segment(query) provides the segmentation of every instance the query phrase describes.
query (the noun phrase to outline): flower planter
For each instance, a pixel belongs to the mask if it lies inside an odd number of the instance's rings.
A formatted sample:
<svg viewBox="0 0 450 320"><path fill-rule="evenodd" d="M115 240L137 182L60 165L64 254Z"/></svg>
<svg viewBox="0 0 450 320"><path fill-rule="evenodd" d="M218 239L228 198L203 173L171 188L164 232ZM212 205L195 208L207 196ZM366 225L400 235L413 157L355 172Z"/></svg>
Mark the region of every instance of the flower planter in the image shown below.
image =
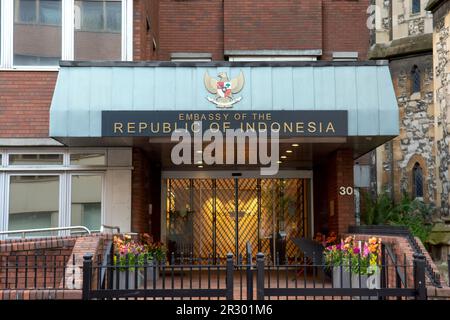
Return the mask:
<svg viewBox="0 0 450 320"><path fill-rule="evenodd" d="M137 288L141 288L143 285L144 275L142 270L129 270L128 273L128 289L132 289L136 288L135 284L136 280L136 271L137 273ZM126 271L115 271L114 282L113 286L115 289L121 289L119 290L127 289L126 285L127 273ZM118 285L119 287L117 288L117 276L118 278Z"/></svg>
<svg viewBox="0 0 450 320"><path fill-rule="evenodd" d="M381 274L378 272L371 276L363 275L359 276L358 274L352 274L350 279L350 272L344 269L346 268L342 266L342 273L340 267L333 267L333 288L361 288L365 289L368 288L373 289L377 289L381 288ZM374 296L363 296L361 297L354 297L354 299L369 300L377 300L378 298Z"/></svg>
<svg viewBox="0 0 450 320"><path fill-rule="evenodd" d="M366 275L361 275L361 277L360 277L356 274L352 275L352 288L373 289L377 289L381 288L381 276L380 272L376 272L376 273L370 276ZM356 296L352 298L355 300L378 300L378 296Z"/></svg>
<svg viewBox="0 0 450 320"><path fill-rule="evenodd" d="M160 268L158 263L153 264L153 261L149 261L148 263L147 270L147 282L149 281L153 282L154 280L157 281L158 281L159 278Z"/></svg>
<svg viewBox="0 0 450 320"><path fill-rule="evenodd" d="M341 269L341 267L339 266L335 267L334 266L333 269L332 280L333 278L333 287L336 288L350 288L350 274L343 265Z"/></svg>

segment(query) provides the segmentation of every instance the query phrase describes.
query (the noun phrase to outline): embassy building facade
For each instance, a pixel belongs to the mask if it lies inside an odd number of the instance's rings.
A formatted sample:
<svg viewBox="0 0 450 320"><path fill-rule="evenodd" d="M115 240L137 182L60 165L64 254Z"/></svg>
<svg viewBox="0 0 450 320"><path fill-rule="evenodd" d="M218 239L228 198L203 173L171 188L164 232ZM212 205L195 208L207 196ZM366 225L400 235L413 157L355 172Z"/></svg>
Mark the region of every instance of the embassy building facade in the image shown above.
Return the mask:
<svg viewBox="0 0 450 320"><path fill-rule="evenodd" d="M368 61L369 35L367 10L370 1L295 0L271 1L242 0L146 1L142 0L102 1L66 0L1 0L0 77L0 231L82 225L94 231L117 225L122 232L148 232L176 252L192 251L194 255L224 257L227 252L240 253L249 241L255 249L269 254L279 249L291 254L296 250L289 239L334 231L340 234L356 223L354 187L368 187L366 171L354 166L355 161L399 134L399 114L388 63L382 60ZM256 153L248 139L233 145L233 164L227 161L208 163L202 154L208 152L207 130L211 133L238 129L256 132L277 132L277 172L272 175L261 175L261 162L252 162ZM170 138L181 127L194 136L187 162L175 164L172 151L178 143ZM196 146L195 133L200 133L203 139ZM268 147L274 137L267 135Z"/></svg>

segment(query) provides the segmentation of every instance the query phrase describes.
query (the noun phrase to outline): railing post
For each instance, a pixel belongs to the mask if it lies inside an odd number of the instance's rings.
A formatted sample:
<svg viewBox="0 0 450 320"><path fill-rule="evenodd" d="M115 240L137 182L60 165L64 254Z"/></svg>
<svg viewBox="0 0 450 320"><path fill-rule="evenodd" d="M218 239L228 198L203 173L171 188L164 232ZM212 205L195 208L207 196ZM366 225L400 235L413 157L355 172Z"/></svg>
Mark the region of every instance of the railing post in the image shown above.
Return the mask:
<svg viewBox="0 0 450 320"><path fill-rule="evenodd" d="M260 252L259 252L256 257L257 271L257 300L264 300L264 254Z"/></svg>
<svg viewBox="0 0 450 320"><path fill-rule="evenodd" d="M234 281L233 277L234 269L233 254L228 252L227 256L226 271L226 299L229 300L233 300L234 286Z"/></svg>
<svg viewBox="0 0 450 320"><path fill-rule="evenodd" d="M249 243L247 243L247 265L246 269L247 287L247 300L253 300L253 278L252 265L252 261L251 248Z"/></svg>
<svg viewBox="0 0 450 320"><path fill-rule="evenodd" d="M416 254L416 252L413 256L414 260L413 259L414 279L414 283L416 291L416 300L425 300L427 299L427 295L425 277L425 256L421 254Z"/></svg>
<svg viewBox="0 0 450 320"><path fill-rule="evenodd" d="M82 299L85 300L89 300L90 296L91 285L92 277L92 261L93 255L90 253L88 253L83 256L83 274Z"/></svg>
<svg viewBox="0 0 450 320"><path fill-rule="evenodd" d="M386 266L386 250L385 245L386 244L382 243L381 248L381 287L384 288L388 288L387 283L385 268Z"/></svg>

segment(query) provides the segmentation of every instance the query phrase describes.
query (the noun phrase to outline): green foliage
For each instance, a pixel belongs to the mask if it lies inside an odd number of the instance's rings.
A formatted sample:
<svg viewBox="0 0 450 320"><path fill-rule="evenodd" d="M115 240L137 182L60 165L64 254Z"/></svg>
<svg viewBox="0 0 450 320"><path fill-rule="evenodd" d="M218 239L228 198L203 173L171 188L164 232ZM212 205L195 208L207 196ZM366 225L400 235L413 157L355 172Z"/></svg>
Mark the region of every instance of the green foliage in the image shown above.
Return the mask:
<svg viewBox="0 0 450 320"><path fill-rule="evenodd" d="M361 217L364 224L369 225L388 225L407 226L413 235L421 239L422 243L426 241L431 231L431 218L432 208L428 205L417 199L411 199L408 195L404 194L399 204L394 204L387 193L383 192L376 199L372 199L367 193L362 193L365 200L365 209Z"/></svg>
<svg viewBox="0 0 450 320"><path fill-rule="evenodd" d="M362 193L365 205L365 209L362 213L361 218L364 224L369 225L380 225L385 224L390 219L393 212L394 206L390 198L386 192L384 192L375 199L373 199L368 193L364 192Z"/></svg>

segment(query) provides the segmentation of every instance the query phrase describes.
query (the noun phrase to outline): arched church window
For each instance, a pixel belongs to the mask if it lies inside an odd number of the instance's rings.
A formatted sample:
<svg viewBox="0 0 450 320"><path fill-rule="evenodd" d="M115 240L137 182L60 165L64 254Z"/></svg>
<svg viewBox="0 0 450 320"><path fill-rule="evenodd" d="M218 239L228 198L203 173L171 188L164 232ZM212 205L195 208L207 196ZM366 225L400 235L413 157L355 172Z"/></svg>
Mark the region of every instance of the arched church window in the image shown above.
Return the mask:
<svg viewBox="0 0 450 320"><path fill-rule="evenodd" d="M415 163L414 167L413 168L413 198L422 198L424 193L423 190L424 189L423 184L423 171L419 163Z"/></svg>
<svg viewBox="0 0 450 320"><path fill-rule="evenodd" d="M412 11L411 9L412 14L415 14L420 13L421 7L421 0L412 0Z"/></svg>
<svg viewBox="0 0 450 320"><path fill-rule="evenodd" d="M411 71L411 83L412 93L420 92L421 90L421 77L420 70L417 65L414 65Z"/></svg>

